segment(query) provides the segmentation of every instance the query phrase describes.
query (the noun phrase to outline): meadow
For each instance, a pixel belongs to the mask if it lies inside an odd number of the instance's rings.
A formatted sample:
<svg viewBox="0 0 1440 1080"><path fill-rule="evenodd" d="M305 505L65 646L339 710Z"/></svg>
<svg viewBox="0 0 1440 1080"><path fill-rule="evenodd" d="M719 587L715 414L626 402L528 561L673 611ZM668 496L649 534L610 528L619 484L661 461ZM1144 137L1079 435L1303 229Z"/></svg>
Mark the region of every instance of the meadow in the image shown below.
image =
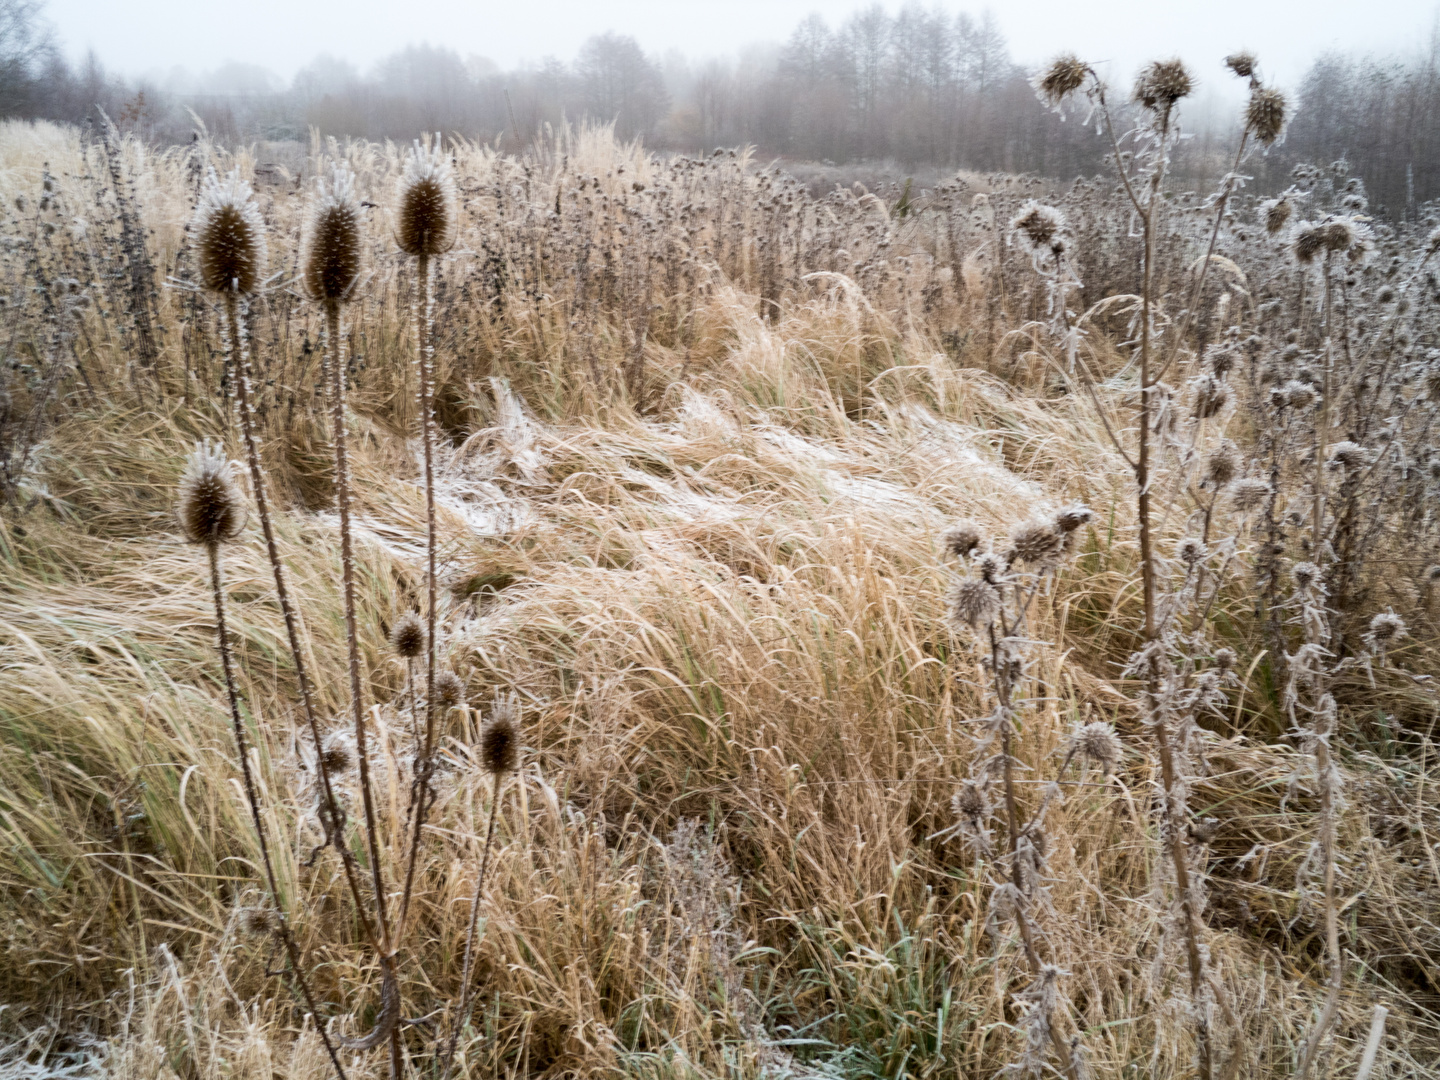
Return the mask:
<svg viewBox="0 0 1440 1080"><path fill-rule="evenodd" d="M1112 145L1112 173L1072 182L963 172L932 187L856 184L821 195L743 148L661 157L599 125L544 131L521 153L435 134L407 146L313 137L290 169L209 140L155 148L110 126L0 123L0 290L4 303L0 430L0 1074L230 1080L339 1076L952 1077L1428 1077L1440 1062L1440 806L1435 739L1440 527L1440 206L1401 221L1375 214L1344 160L1297 167L1286 191L1252 194L1244 169L1282 135L1287 103L1238 55L1228 65L1250 88L1239 155L1217 191L1188 192L1166 176L1191 78L1176 62L1152 65L1130 93L1066 57L1036 79L1041 96Z"/></svg>

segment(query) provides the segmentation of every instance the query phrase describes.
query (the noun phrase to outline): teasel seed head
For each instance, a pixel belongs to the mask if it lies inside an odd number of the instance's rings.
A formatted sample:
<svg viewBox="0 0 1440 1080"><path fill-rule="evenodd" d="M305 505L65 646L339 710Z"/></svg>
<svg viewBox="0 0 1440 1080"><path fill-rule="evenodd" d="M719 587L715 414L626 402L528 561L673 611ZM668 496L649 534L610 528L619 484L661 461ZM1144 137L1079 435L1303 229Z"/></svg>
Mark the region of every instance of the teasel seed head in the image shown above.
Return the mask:
<svg viewBox="0 0 1440 1080"><path fill-rule="evenodd" d="M267 251L264 222L255 203L250 185L241 178L237 168L220 180L212 167L205 180L190 226L202 288L214 292L233 292L247 296L258 290L267 262Z"/></svg>
<svg viewBox="0 0 1440 1080"><path fill-rule="evenodd" d="M951 625L957 629L963 624L973 629L982 629L990 626L1000 613L1001 599L998 589L988 581L981 579L966 579L955 584L949 593L948 602Z"/></svg>
<svg viewBox="0 0 1440 1080"><path fill-rule="evenodd" d="M352 766L354 761L350 748L343 738L333 736L324 743L321 753L320 760L327 774L332 775L348 771Z"/></svg>
<svg viewBox="0 0 1440 1080"><path fill-rule="evenodd" d="M514 770L518 762L519 749L518 708L517 699L512 695L508 697L497 697L493 706L491 718L482 729L480 736L480 757L484 769L493 776L501 776Z"/></svg>
<svg viewBox="0 0 1440 1080"><path fill-rule="evenodd" d="M464 685L460 678L452 671L444 670L437 674L435 684L435 699L438 706L445 709L453 708L461 703L464 698Z"/></svg>
<svg viewBox="0 0 1440 1080"><path fill-rule="evenodd" d="M1293 244L1294 255L1301 264L1309 264L1322 252L1326 249L1326 244L1324 228L1307 221L1299 223L1296 228Z"/></svg>
<svg viewBox="0 0 1440 1080"><path fill-rule="evenodd" d="M1009 560L992 552L985 552L974 559L974 568L979 578L992 585L998 584L1000 579L1009 570Z"/></svg>
<svg viewBox="0 0 1440 1080"><path fill-rule="evenodd" d="M391 644L397 654L407 660L419 657L425 650L427 637L424 625L416 612L408 612L395 623L390 636Z"/></svg>
<svg viewBox="0 0 1440 1080"><path fill-rule="evenodd" d="M1230 69L1236 76L1243 78L1254 78L1257 64L1256 57L1251 53L1243 50L1226 57L1224 61L1226 67Z"/></svg>
<svg viewBox="0 0 1440 1080"><path fill-rule="evenodd" d="M1289 221L1293 213L1294 203L1287 195L1279 198L1262 202L1260 208L1261 219L1268 234L1273 236L1279 233Z"/></svg>
<svg viewBox="0 0 1440 1080"><path fill-rule="evenodd" d="M1253 136L1265 147L1273 146L1283 135L1287 118L1287 102L1284 94L1277 90L1257 85L1253 87L1246 109L1246 122Z"/></svg>
<svg viewBox="0 0 1440 1080"><path fill-rule="evenodd" d="M1271 495L1271 488L1268 482L1259 478L1252 477L1239 479L1233 482L1230 492L1231 502L1235 510L1242 514L1248 514L1260 508Z"/></svg>
<svg viewBox="0 0 1440 1080"><path fill-rule="evenodd" d="M1107 775L1113 773L1121 762L1123 746L1112 724L1101 721L1094 721L1084 725L1074 732L1071 739L1072 751L1087 760L1099 764Z"/></svg>
<svg viewBox="0 0 1440 1080"><path fill-rule="evenodd" d="M433 146L424 146L417 140L408 154L399 184L395 237L400 250L410 256L433 256L442 254L452 248L458 234L458 210L455 185L450 164L437 137Z"/></svg>
<svg viewBox="0 0 1440 1080"><path fill-rule="evenodd" d="M952 525L941 534L941 543L947 551L960 558L966 558L982 544L982 536L978 525L968 520L962 520Z"/></svg>
<svg viewBox="0 0 1440 1080"><path fill-rule="evenodd" d="M1227 439L1222 441L1211 453L1206 462L1204 483L1213 490L1218 490L1230 482L1239 472L1242 464L1240 453L1234 443Z"/></svg>
<svg viewBox="0 0 1440 1080"><path fill-rule="evenodd" d="M1194 88L1194 80L1181 61L1177 60L1155 61L1148 65L1137 80L1134 91L1134 99L1146 109L1161 113L1167 112L1180 100L1190 95Z"/></svg>
<svg viewBox="0 0 1440 1080"><path fill-rule="evenodd" d="M1089 67L1074 54L1065 54L1058 57L1032 79L1032 85L1040 99L1050 108L1057 109L1062 106L1066 99L1082 87L1089 72Z"/></svg>
<svg viewBox="0 0 1440 1080"><path fill-rule="evenodd" d="M960 820L973 823L981 822L988 818L992 810L985 785L972 779L965 779L961 784L959 791L952 796L951 805L953 813Z"/></svg>
<svg viewBox="0 0 1440 1080"><path fill-rule="evenodd" d="M1349 472L1363 467L1369 463L1369 455L1363 446L1350 441L1343 441L1335 444L1331 449L1329 462L1332 468L1342 468Z"/></svg>
<svg viewBox="0 0 1440 1080"><path fill-rule="evenodd" d="M280 931L280 921L276 912L268 908L252 907L240 910L238 920L241 931L246 935L260 938L272 936Z"/></svg>
<svg viewBox="0 0 1440 1080"><path fill-rule="evenodd" d="M198 544L217 544L232 541L240 535L246 522L247 514L243 497L232 476L230 464L218 446L202 441L187 459L187 466L180 480L176 516L186 540Z"/></svg>
<svg viewBox="0 0 1440 1080"><path fill-rule="evenodd" d="M1054 521L1032 520L1020 524L1011 529L1010 540L1017 560L1034 565L1050 564L1060 555L1063 545L1063 538Z"/></svg>
<svg viewBox="0 0 1440 1080"><path fill-rule="evenodd" d="M305 290L313 301L343 301L349 298L360 276L363 242L361 221L362 211L354 193L354 176L348 166L342 163L333 166L329 185L321 179L316 201L307 224L301 260L301 275Z"/></svg>

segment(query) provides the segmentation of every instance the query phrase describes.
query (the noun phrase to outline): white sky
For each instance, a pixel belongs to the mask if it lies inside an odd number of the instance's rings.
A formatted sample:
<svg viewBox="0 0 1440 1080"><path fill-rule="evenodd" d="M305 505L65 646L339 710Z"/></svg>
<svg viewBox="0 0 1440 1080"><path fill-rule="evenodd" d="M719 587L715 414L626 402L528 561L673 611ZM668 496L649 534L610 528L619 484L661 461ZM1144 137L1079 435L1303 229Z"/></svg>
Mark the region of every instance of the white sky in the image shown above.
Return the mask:
<svg viewBox="0 0 1440 1080"><path fill-rule="evenodd" d="M587 36L608 30L634 35L646 50L658 55L676 48L692 59L734 54L750 45L782 41L804 15L819 11L833 27L865 4L852 0L524 0L242 0L49 0L46 14L72 58L93 47L107 67L129 75L166 73L178 65L200 73L232 60L265 66L287 80L316 54L325 52L365 67L406 44L427 42L490 58L505 68L551 55L569 61ZM1240 46L1257 51L1267 77L1283 84L1296 82L1315 55L1329 49L1387 52L1410 50L1428 41L1440 8L1435 0L1067 0L1011 0L990 5L1017 61L1035 64L1066 48L1094 61L1112 60L1115 76L1126 79L1145 59L1180 54L1209 83L1224 81L1219 60ZM979 14L987 4L942 0L936 7ZM893 13L900 3L882 4Z"/></svg>

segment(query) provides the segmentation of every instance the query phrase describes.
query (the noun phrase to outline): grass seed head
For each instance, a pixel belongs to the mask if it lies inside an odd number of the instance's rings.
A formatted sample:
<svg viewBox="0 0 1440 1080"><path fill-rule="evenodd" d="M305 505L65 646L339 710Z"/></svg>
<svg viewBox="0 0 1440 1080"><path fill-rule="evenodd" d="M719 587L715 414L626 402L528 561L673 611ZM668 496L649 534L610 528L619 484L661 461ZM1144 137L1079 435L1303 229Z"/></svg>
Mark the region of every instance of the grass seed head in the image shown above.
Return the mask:
<svg viewBox="0 0 1440 1080"><path fill-rule="evenodd" d="M395 623L390 636L391 645L399 656L408 660L419 657L424 651L426 646L426 631L423 623L416 612L408 612Z"/></svg>
<svg viewBox="0 0 1440 1080"><path fill-rule="evenodd" d="M330 183L320 182L319 193L307 226L301 261L301 275L306 292L314 301L343 301L349 297L359 279L363 246L360 206L354 195L354 175L345 164L333 167Z"/></svg>
<svg viewBox="0 0 1440 1080"><path fill-rule="evenodd" d="M399 185L395 240L401 251L410 256L433 256L442 254L452 248L458 233L458 210L455 185L450 164L437 138L434 146L423 146L417 140L408 154Z"/></svg>
<svg viewBox="0 0 1440 1080"><path fill-rule="evenodd" d="M264 221L254 201L250 185L240 178L239 169L231 170L222 181L212 168L207 175L192 219L191 228L202 287L213 292L233 292L248 296L258 290L267 261Z"/></svg>
<svg viewBox="0 0 1440 1080"><path fill-rule="evenodd" d="M232 476L230 464L218 447L206 442L198 444L187 460L187 466L180 480L176 516L187 542L199 544L217 544L234 540L241 534L247 518L244 499Z"/></svg>

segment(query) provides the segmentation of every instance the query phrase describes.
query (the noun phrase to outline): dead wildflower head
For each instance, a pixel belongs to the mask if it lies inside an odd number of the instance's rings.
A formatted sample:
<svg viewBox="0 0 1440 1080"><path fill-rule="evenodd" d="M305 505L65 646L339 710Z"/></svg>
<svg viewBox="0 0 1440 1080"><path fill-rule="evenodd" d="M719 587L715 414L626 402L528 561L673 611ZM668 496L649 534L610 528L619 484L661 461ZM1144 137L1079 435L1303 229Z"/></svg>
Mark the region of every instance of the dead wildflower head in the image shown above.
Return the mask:
<svg viewBox="0 0 1440 1080"><path fill-rule="evenodd" d="M464 685L462 681L453 671L443 670L437 674L434 689L436 703L442 708L448 709L453 708L460 704L464 698Z"/></svg>
<svg viewBox="0 0 1440 1080"><path fill-rule="evenodd" d="M1407 633L1405 621L1390 608L1385 611L1377 614L1370 621L1368 631L1363 635L1363 639L1373 652L1382 653Z"/></svg>
<svg viewBox="0 0 1440 1080"><path fill-rule="evenodd" d="M1186 567L1193 568L1203 562L1208 553L1206 546L1198 537L1184 537L1177 543L1176 550L1177 557Z"/></svg>
<svg viewBox="0 0 1440 1080"><path fill-rule="evenodd" d="M1083 86L1089 72L1089 67L1074 54L1065 54L1058 57L1032 78L1032 85L1040 99L1050 108L1059 109L1067 99Z"/></svg>
<svg viewBox="0 0 1440 1080"><path fill-rule="evenodd" d="M1257 60L1253 53L1243 50L1226 57L1224 61L1226 67L1230 69L1236 76L1243 78L1253 78L1256 72Z"/></svg>
<svg viewBox="0 0 1440 1080"><path fill-rule="evenodd" d="M250 937L267 938L280 932L280 919L273 909L262 907L248 907L239 911L237 921L241 932Z"/></svg>
<svg viewBox="0 0 1440 1080"><path fill-rule="evenodd" d="M962 520L952 525L942 533L940 539L945 550L960 558L966 558L982 545L983 541L979 526L972 521Z"/></svg>
<svg viewBox="0 0 1440 1080"><path fill-rule="evenodd" d="M399 184L395 237L400 250L410 256L436 256L449 251L457 239L459 219L455 185L450 164L437 137L433 145L423 145L417 140L408 154Z"/></svg>
<svg viewBox="0 0 1440 1080"><path fill-rule="evenodd" d="M1234 650L1228 647L1221 647L1216 649L1213 658L1216 669L1222 672L1233 672L1238 662L1238 656Z"/></svg>
<svg viewBox="0 0 1440 1080"><path fill-rule="evenodd" d="M1370 457L1365 448L1356 443L1346 440L1333 445L1330 451L1329 464L1332 469L1341 469L1348 472L1353 472L1369 464Z"/></svg>
<svg viewBox="0 0 1440 1080"><path fill-rule="evenodd" d="M1000 613L1001 599L998 589L991 583L983 579L967 579L957 582L950 591L948 605L951 624L957 629L962 625L975 629L982 629L990 626Z"/></svg>
<svg viewBox="0 0 1440 1080"><path fill-rule="evenodd" d="M1010 227L1034 255L1055 251L1065 224L1064 216L1058 209L1032 199L1024 203L1019 212L1011 219Z"/></svg>
<svg viewBox="0 0 1440 1080"><path fill-rule="evenodd" d="M491 716L480 733L480 759L484 770L498 779L516 768L519 754L518 701L513 695L509 697L496 697Z"/></svg>
<svg viewBox="0 0 1440 1080"><path fill-rule="evenodd" d="M1283 135L1287 118L1287 102L1283 92L1262 86L1255 86L1251 92L1246 111L1246 123L1252 135L1263 145L1268 147L1276 143Z"/></svg>
<svg viewBox="0 0 1440 1080"><path fill-rule="evenodd" d="M240 178L239 169L231 170L222 181L212 168L206 176L190 227L194 243L201 285L208 291L249 295L258 290L267 260L264 222L254 201L250 185Z"/></svg>
<svg viewBox="0 0 1440 1080"><path fill-rule="evenodd" d="M1078 728L1071 736L1071 752L1085 760L1100 765L1107 776L1117 769L1122 757L1123 746L1113 726L1105 721L1093 721Z"/></svg>
<svg viewBox="0 0 1440 1080"><path fill-rule="evenodd" d="M1161 114L1167 114L1178 101L1190 95L1194 88L1193 78L1182 62L1177 59L1165 61L1155 61L1145 67L1137 80L1134 90L1134 100L1147 110Z"/></svg>
<svg viewBox="0 0 1440 1080"><path fill-rule="evenodd" d="M187 466L180 480L176 516L186 540L191 543L213 545L234 540L241 534L247 518L244 500L232 475L230 464L218 447L202 441L187 459Z"/></svg>
<svg viewBox="0 0 1440 1080"><path fill-rule="evenodd" d="M415 659L424 652L426 645L426 632L424 624L414 611L405 614L395 623L390 636L391 645L399 656L407 660Z"/></svg>
<svg viewBox="0 0 1440 1080"><path fill-rule="evenodd" d="M353 755L347 741L341 737L331 737L324 745L320 756L320 760L327 774L334 774L346 772L351 768L354 762Z"/></svg>
<svg viewBox="0 0 1440 1080"><path fill-rule="evenodd" d="M1052 565L1060 555L1063 547L1063 536L1053 520L1031 520L1015 526L1010 533L1010 542L1017 560L1035 567L1044 567Z"/></svg>
<svg viewBox="0 0 1440 1080"><path fill-rule="evenodd" d="M1267 233L1272 236L1281 232L1289 221L1293 213L1294 207L1294 201L1286 194L1278 198L1264 201L1260 204L1260 215L1261 221Z"/></svg>
<svg viewBox="0 0 1440 1080"><path fill-rule="evenodd" d="M1291 576L1299 590L1307 590L1319 582L1321 577L1319 567L1313 562L1306 561L1294 564L1291 569Z"/></svg>
<svg viewBox="0 0 1440 1080"><path fill-rule="evenodd" d="M1207 457L1204 470L1203 483L1212 490L1220 490L1238 475L1242 466L1242 459L1238 449L1232 441L1225 439Z"/></svg>
<svg viewBox="0 0 1440 1080"><path fill-rule="evenodd" d="M301 259L301 276L306 291L313 300L338 302L349 298L360 276L363 247L361 224L362 211L354 192L354 175L346 165L340 163L332 169L330 183L320 181L318 195L306 229Z"/></svg>

